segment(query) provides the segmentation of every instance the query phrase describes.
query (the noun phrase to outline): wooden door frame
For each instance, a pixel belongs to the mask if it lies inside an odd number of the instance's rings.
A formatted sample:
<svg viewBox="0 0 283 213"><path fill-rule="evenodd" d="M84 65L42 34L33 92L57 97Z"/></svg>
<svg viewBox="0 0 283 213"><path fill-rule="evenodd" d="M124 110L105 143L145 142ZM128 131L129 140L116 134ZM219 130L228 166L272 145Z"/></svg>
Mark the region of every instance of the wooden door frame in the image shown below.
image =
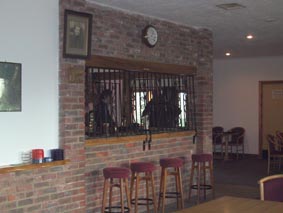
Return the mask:
<svg viewBox="0 0 283 213"><path fill-rule="evenodd" d="M262 138L263 131L261 130L263 129L262 125L262 117L263 111L262 113L263 96L263 86L269 84L282 84L283 82L283 80L280 80L276 81L259 81L259 157L262 158L262 147L263 143Z"/></svg>

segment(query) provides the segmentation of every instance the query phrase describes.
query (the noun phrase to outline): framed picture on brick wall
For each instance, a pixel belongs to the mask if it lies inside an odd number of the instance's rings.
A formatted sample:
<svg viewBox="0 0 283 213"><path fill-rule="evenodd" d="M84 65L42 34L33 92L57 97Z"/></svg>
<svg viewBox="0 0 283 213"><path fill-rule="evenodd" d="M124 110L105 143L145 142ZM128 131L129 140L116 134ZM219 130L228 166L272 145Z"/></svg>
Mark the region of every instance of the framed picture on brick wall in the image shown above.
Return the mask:
<svg viewBox="0 0 283 213"><path fill-rule="evenodd" d="M21 64L17 63L4 62L0 62L0 112L10 112L21 111Z"/></svg>
<svg viewBox="0 0 283 213"><path fill-rule="evenodd" d="M83 59L88 58L91 56L91 36L92 20L92 16L91 14L74 11L69 10L65 10L64 19L64 31L63 52L63 56L67 58L79 58Z"/></svg>

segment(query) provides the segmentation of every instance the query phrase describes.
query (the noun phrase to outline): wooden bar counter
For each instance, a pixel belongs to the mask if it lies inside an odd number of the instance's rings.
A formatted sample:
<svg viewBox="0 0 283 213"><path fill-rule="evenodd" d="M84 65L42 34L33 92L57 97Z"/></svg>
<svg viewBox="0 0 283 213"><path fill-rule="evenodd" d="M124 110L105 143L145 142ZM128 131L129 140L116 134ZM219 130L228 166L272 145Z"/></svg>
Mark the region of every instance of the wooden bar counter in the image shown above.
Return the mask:
<svg viewBox="0 0 283 213"><path fill-rule="evenodd" d="M134 135L134 136L114 137L104 138L86 139L86 141L85 145L88 146L102 145L109 144L114 144L125 143L136 142L144 140L145 136L146 135ZM152 134L152 138L153 142L153 144L155 140L167 138L173 138L180 137L193 136L195 135L195 131L182 131L178 132L168 132L164 133Z"/></svg>

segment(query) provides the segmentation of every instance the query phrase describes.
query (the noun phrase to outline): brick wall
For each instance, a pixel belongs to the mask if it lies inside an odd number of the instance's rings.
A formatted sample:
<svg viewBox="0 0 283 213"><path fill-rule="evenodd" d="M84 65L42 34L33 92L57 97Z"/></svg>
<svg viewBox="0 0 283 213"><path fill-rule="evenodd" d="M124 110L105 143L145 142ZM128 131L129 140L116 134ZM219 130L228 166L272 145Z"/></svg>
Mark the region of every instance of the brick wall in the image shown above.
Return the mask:
<svg viewBox="0 0 283 213"><path fill-rule="evenodd" d="M91 146L86 148L87 163L86 168L87 208L87 212L100 212L103 186L103 179L102 168L109 166L123 166L129 168L131 162L146 161L154 163L157 169L154 173L155 181L155 191L157 196L159 190L160 176L161 170L159 166L159 159L167 157L181 157L185 163L182 170L183 186L185 195L185 199L188 195L189 168L190 164L191 154L195 152L195 146L192 142L191 137L177 137L179 138L153 140L152 143L151 150L143 151L142 146L142 141L138 141L130 143L124 143L112 145L107 145ZM168 191L175 191L174 178L168 178ZM139 193L142 197L144 193L141 186ZM175 199L171 199L165 202L175 202ZM139 212L142 212L143 208L139 206Z"/></svg>
<svg viewBox="0 0 283 213"><path fill-rule="evenodd" d="M160 20L122 12L88 3L83 0L60 0L60 40L59 101L60 147L65 149L65 157L71 160L69 165L11 173L0 175L0 212L98 212L101 204L101 171L105 166L116 165L123 165L128 166L132 160L148 160L157 164L160 157L171 156L179 156L185 159L186 165L183 171L185 187L187 183L189 160L192 152L211 152L212 102L212 33L205 29L196 29ZM196 85L197 105L197 120L198 140L197 145L193 145L191 137L162 139L153 141L152 151L142 152L140 141L126 144L104 145L89 147L85 147L84 132L84 72L85 62L81 60L62 58L63 26L63 17L65 8L94 14L93 15L92 54L144 60L177 64L193 65L197 67ZM159 33L159 40L155 48L149 48L141 43L141 30L148 24L155 25ZM73 70L82 74L74 81L73 76ZM155 173L157 184L160 170Z"/></svg>
<svg viewBox="0 0 283 213"><path fill-rule="evenodd" d="M85 208L85 182L79 178L75 174L77 170L72 168L72 164L65 166L59 166L23 171L14 172L0 175L0 184L1 188L0 199L0 213L10 212L13 213L47 212L53 213L62 212L85 212L80 210Z"/></svg>

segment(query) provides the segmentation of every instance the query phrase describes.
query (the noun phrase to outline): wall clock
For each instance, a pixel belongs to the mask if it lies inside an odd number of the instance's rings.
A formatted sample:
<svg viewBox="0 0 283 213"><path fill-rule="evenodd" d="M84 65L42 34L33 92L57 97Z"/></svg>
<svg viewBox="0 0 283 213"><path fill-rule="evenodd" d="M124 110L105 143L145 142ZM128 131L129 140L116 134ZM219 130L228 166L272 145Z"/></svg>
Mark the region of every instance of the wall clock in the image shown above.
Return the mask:
<svg viewBox="0 0 283 213"><path fill-rule="evenodd" d="M142 39L145 44L149 47L154 47L156 44L158 40L158 33L155 27L151 25L148 25L143 29L142 34Z"/></svg>

